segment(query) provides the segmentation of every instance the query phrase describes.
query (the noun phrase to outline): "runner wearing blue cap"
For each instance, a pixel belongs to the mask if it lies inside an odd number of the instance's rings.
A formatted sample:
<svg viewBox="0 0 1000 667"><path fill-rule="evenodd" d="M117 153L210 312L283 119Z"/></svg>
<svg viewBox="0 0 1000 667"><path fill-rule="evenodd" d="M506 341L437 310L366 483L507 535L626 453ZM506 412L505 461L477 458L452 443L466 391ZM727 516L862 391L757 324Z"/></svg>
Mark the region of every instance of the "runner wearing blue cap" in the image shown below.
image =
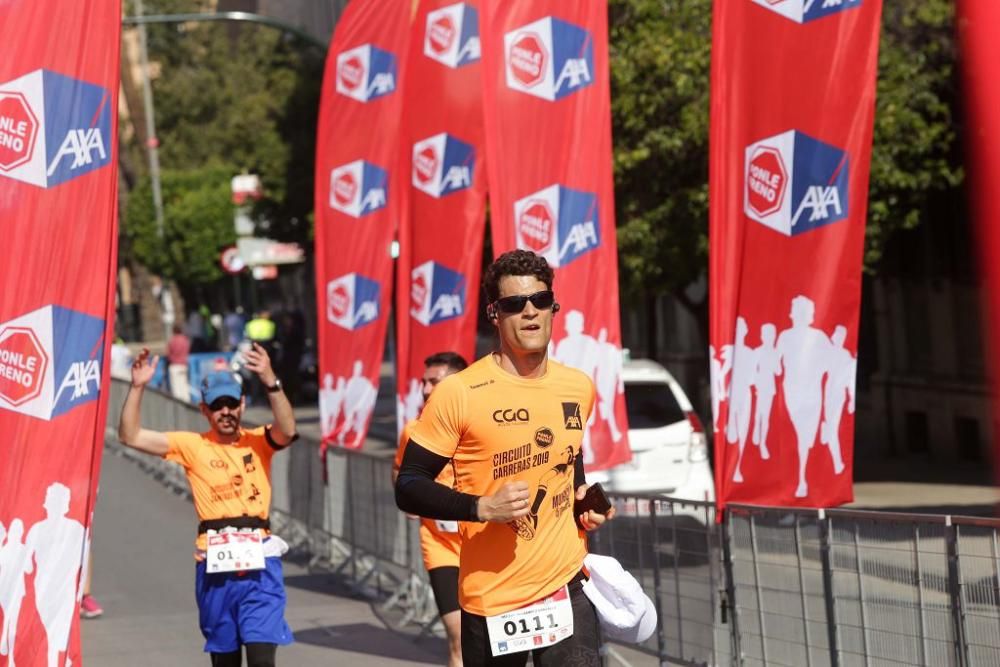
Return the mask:
<svg viewBox="0 0 1000 667"><path fill-rule="evenodd" d="M244 390L234 373L220 371L209 374L202 382L200 409L211 429L204 433L152 431L141 427L141 399L159 361L144 348L131 367L132 384L122 409L118 433L123 444L184 466L200 521L196 543L196 594L199 610L199 622L213 667L241 667L244 646L249 667L270 667L275 665L276 647L294 641L284 617L286 599L280 557L288 548L284 541L269 532L270 470L272 455L297 439L293 411L263 347L255 343L246 356L246 368L256 374L266 388L274 419L270 425L253 429L241 428L241 418L245 407Z"/></svg>

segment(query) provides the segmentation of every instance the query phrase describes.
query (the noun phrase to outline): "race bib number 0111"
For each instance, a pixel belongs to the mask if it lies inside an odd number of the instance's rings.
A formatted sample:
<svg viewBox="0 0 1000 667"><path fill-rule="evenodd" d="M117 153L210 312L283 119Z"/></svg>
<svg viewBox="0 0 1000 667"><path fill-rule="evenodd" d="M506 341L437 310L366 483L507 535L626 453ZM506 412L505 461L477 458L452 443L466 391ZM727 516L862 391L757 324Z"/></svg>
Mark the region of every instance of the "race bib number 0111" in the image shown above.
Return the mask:
<svg viewBox="0 0 1000 667"><path fill-rule="evenodd" d="M208 573L219 573L239 571L259 570L265 568L265 562L263 550L263 538L258 530L251 531L225 532L215 534L208 533L207 538L206 567Z"/></svg>
<svg viewBox="0 0 1000 667"><path fill-rule="evenodd" d="M573 613L567 585L554 594L527 606L486 619L492 655L496 656L552 646L573 634Z"/></svg>

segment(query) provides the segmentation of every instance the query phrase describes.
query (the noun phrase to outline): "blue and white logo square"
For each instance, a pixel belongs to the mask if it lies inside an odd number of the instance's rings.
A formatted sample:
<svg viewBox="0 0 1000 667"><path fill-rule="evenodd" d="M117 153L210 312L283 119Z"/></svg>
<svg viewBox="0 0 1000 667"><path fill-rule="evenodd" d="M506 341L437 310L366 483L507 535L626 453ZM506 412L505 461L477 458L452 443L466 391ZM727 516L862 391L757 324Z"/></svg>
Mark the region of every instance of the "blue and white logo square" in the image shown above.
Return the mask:
<svg viewBox="0 0 1000 667"><path fill-rule="evenodd" d="M744 211L748 217L785 235L794 236L843 219L848 218L849 155L844 151L794 129L753 143L745 149Z"/></svg>
<svg viewBox="0 0 1000 667"><path fill-rule="evenodd" d="M800 24L809 22L844 10L856 8L861 5L862 0L752 0L753 2Z"/></svg>
<svg viewBox="0 0 1000 667"><path fill-rule="evenodd" d="M455 3L428 13L425 26L424 55L449 67L456 68L480 61L481 54L477 8L465 3Z"/></svg>
<svg viewBox="0 0 1000 667"><path fill-rule="evenodd" d="M374 164L361 160L355 161L335 168L331 171L330 184L329 205L334 209L356 218L360 218L383 208L387 205L388 172Z"/></svg>
<svg viewBox="0 0 1000 667"><path fill-rule="evenodd" d="M434 261L428 261L413 269L411 273L411 316L426 326L458 317L465 313L466 293L466 279L462 274Z"/></svg>
<svg viewBox="0 0 1000 667"><path fill-rule="evenodd" d="M101 372L103 360L104 320L58 306L49 305L0 324L0 408L45 420L49 420L85 403L97 400L101 389Z"/></svg>
<svg viewBox="0 0 1000 667"><path fill-rule="evenodd" d="M412 155L412 185L430 196L437 198L471 187L476 153L474 147L446 133L442 133L414 143Z"/></svg>
<svg viewBox="0 0 1000 667"><path fill-rule="evenodd" d="M397 60L394 54L370 44L366 44L343 52L337 56L336 85L337 92L360 102L368 102L392 93L396 90L397 72Z"/></svg>
<svg viewBox="0 0 1000 667"><path fill-rule="evenodd" d="M112 108L112 95L104 87L76 80L47 70L39 69L16 79L0 84L0 175L45 188L54 186L104 166L111 161L110 133Z"/></svg>
<svg viewBox="0 0 1000 667"><path fill-rule="evenodd" d="M506 33L504 37L506 83L509 88L552 101L561 99L593 83L594 79L594 47L592 35L583 28L550 16L536 21Z"/></svg>
<svg viewBox="0 0 1000 667"><path fill-rule="evenodd" d="M593 193L577 191L556 184L514 202L514 216L518 248L530 250L542 256L554 267L565 266L600 245L600 231L598 197Z"/></svg>
<svg viewBox="0 0 1000 667"><path fill-rule="evenodd" d="M347 330L355 330L378 320L380 299L380 286L378 282L357 273L349 273L329 282L326 291L327 302L326 309L328 321Z"/></svg>

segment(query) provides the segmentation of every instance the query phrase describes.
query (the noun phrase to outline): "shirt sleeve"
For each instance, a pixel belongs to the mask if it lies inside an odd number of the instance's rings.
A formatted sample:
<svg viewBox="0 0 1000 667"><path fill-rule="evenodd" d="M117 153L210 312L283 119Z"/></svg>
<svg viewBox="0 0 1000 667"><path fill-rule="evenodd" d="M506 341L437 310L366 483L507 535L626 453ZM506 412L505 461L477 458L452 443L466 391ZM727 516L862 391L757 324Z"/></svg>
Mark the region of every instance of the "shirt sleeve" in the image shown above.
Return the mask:
<svg viewBox="0 0 1000 667"><path fill-rule="evenodd" d="M593 381L588 378L587 381L587 397L585 401L586 409L586 414L582 416L584 425L588 422L593 411L596 398L596 390Z"/></svg>
<svg viewBox="0 0 1000 667"><path fill-rule="evenodd" d="M250 443L251 447L264 462L270 461L275 453L280 450L274 448L269 441L265 426L262 426L246 430L244 436L245 437L249 436L251 438Z"/></svg>
<svg viewBox="0 0 1000 667"><path fill-rule="evenodd" d="M189 469L193 458L192 453L192 445L198 440L198 435L194 433L184 432L167 432L166 435L168 442L168 451L162 456L165 460L174 462L179 464L186 469Z"/></svg>
<svg viewBox="0 0 1000 667"><path fill-rule="evenodd" d="M452 459L460 440L466 429L466 407L467 399L465 386L457 376L448 376L436 387L410 434L410 439L435 454Z"/></svg>
<svg viewBox="0 0 1000 667"><path fill-rule="evenodd" d="M393 471L397 473L398 472L402 463L407 441L408 442L412 428L414 422L410 421L404 426L401 433L394 460L393 465Z"/></svg>

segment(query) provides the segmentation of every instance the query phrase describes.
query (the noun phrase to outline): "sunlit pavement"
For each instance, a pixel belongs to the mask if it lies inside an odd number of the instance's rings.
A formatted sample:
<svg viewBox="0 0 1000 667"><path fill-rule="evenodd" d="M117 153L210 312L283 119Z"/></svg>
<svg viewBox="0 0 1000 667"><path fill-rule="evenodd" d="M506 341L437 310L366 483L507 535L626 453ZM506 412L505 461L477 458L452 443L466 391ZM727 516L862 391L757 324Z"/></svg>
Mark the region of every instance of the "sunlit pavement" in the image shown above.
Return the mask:
<svg viewBox="0 0 1000 667"><path fill-rule="evenodd" d="M196 528L195 514L190 501L172 493L132 463L106 449L94 526L92 593L105 610L100 619L81 620L84 664L90 667L168 667L209 664L208 656L201 651L203 640L197 627L197 610L193 594L194 580L193 542ZM279 665L443 665L447 647L442 639L427 636L415 643L413 636L394 631L379 620L370 602L351 598L341 585L328 574L312 574L302 567L285 562L285 576L289 599L287 617L298 642L278 650Z"/></svg>

